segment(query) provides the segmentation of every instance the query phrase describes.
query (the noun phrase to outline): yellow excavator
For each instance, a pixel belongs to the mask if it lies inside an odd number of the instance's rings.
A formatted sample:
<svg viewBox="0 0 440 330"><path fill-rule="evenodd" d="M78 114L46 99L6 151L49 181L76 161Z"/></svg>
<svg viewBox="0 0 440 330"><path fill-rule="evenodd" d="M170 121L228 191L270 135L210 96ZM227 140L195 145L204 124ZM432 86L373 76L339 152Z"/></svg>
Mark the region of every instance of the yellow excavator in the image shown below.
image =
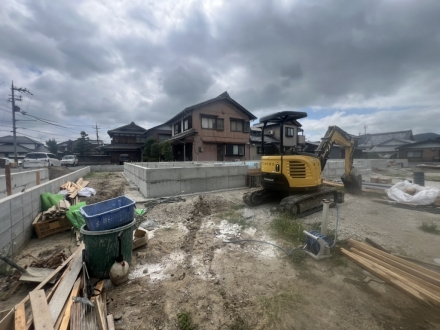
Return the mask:
<svg viewBox="0 0 440 330"><path fill-rule="evenodd" d="M336 126L330 126L317 149L314 153L310 153L291 150L286 151L283 145L284 125L308 116L306 112L284 111L261 117L259 122L263 124L261 134L261 149L263 155L261 159L261 188L254 189L244 194L243 199L248 206L255 206L281 199L280 206L281 210L296 216L304 216L319 211L322 207L322 199L338 201L338 193L336 189L323 186L321 175L329 156L331 147L335 143L345 148L345 172L341 179L346 190L351 193L360 193L362 189L362 176L353 174L353 156L355 141L352 136ZM280 144L264 144L265 130L268 123L272 125L279 125L280 131Z"/></svg>

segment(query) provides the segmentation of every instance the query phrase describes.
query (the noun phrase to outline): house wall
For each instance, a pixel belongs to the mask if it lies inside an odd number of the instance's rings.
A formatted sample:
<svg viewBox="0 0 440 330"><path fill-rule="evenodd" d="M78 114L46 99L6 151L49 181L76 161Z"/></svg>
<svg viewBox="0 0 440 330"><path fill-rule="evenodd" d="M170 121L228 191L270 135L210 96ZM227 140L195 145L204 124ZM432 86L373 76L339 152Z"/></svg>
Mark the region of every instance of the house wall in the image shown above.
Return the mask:
<svg viewBox="0 0 440 330"><path fill-rule="evenodd" d="M284 125L283 130L283 143L284 147L292 147L297 145L297 140L298 128L294 125ZM266 133L264 134L269 134L269 131L273 131L273 137L279 139L281 138L280 133L280 129L279 125L272 125L274 126L269 126L265 128L264 132ZM293 128L294 132L293 137L287 137L285 133L285 129L286 127Z"/></svg>
<svg viewBox="0 0 440 330"><path fill-rule="evenodd" d="M434 147L430 148L419 148L399 150L399 158L403 158L408 159L409 162L438 162L440 159L440 147ZM422 157L407 157L407 151L418 151L421 150L422 152Z"/></svg>
<svg viewBox="0 0 440 330"><path fill-rule="evenodd" d="M7 197L0 200L0 252L8 255L18 250L31 238L33 231L32 222L41 210L41 200L40 195L44 193L58 193L60 186L68 181L76 181L90 172L90 167L86 167L79 170L29 189L25 192Z"/></svg>
<svg viewBox="0 0 440 330"><path fill-rule="evenodd" d="M40 174L40 184L49 181L49 172L47 168L38 169L30 171L11 173L11 180L12 192L13 194L20 193L24 189L28 190L29 189L36 186L36 173L39 172ZM6 184L6 175L0 175L0 199L7 197Z"/></svg>
<svg viewBox="0 0 440 330"><path fill-rule="evenodd" d="M139 151L109 151L110 159L111 163L114 164L119 164L119 158L120 154L128 154L129 157L131 162L137 162L141 160L141 152Z"/></svg>
<svg viewBox="0 0 440 330"><path fill-rule="evenodd" d="M99 165L110 164L111 162L111 156L107 155L89 155L87 156L77 156L78 160L78 164L82 166L85 165Z"/></svg>

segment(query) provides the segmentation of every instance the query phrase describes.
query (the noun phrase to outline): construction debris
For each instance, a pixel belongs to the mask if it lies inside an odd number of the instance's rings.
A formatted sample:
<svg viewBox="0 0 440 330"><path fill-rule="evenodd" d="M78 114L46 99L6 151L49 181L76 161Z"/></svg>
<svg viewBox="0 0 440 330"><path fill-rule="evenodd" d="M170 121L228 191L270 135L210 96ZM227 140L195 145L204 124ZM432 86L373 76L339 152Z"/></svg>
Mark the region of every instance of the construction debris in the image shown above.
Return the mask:
<svg viewBox="0 0 440 330"><path fill-rule="evenodd" d="M74 182L69 181L61 186L60 185L60 190L66 190L68 193L67 197L70 199L72 205L76 205L78 202L77 194L78 196L79 191L86 187L89 183L89 181L86 181L82 179L84 178L79 178L76 183Z"/></svg>
<svg viewBox="0 0 440 330"><path fill-rule="evenodd" d="M342 247L341 253L345 255L350 259L375 276L401 290L410 296L428 305L440 307L440 274L411 262L375 248L364 243L349 239L348 243L351 249L347 250Z"/></svg>
<svg viewBox="0 0 440 330"><path fill-rule="evenodd" d="M96 329L103 330L112 329L113 324L110 322L109 328L104 287L104 281L98 282L91 292L87 292L89 285L86 285L83 280L83 254L84 244L80 247L20 302L19 302L12 311L15 315L14 320L16 330L21 330L28 329L32 327L37 330L48 329L69 329ZM45 292L43 289L50 280L59 277L56 283L51 290ZM28 317L26 314L26 306L30 309L31 313ZM83 303L86 299L89 303ZM91 296L89 301L87 295Z"/></svg>

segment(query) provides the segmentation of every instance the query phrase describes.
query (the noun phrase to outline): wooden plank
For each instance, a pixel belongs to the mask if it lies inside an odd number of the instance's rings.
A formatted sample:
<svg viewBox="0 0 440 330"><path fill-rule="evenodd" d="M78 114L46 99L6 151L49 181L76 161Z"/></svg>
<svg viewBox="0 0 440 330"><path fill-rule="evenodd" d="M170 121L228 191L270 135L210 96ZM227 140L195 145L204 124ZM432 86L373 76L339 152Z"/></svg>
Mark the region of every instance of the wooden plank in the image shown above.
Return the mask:
<svg viewBox="0 0 440 330"><path fill-rule="evenodd" d="M63 279L67 273L67 269L66 269L54 285L50 290L48 294L47 295L47 300L49 303L53 295L58 287L60 283Z"/></svg>
<svg viewBox="0 0 440 330"><path fill-rule="evenodd" d="M69 324L70 322L71 310L73 302L73 297L75 297L79 296L81 281L81 275L76 281L72 290L69 298L65 305L65 307L61 316L57 321L55 325L55 329L64 330L68 330Z"/></svg>
<svg viewBox="0 0 440 330"><path fill-rule="evenodd" d="M36 290L38 291L33 291L29 293L32 312L34 323L34 330L54 330L51 317L47 303L46 297L43 290Z"/></svg>
<svg viewBox="0 0 440 330"><path fill-rule="evenodd" d="M369 244L375 248L385 252L387 253L391 253L391 252L387 250L379 244L375 242L371 239L367 237L366 239L365 237L365 241Z"/></svg>
<svg viewBox="0 0 440 330"><path fill-rule="evenodd" d="M375 265L364 258L357 255L341 247L340 252L359 265L367 270L374 275L382 279L388 283L399 289L403 291L412 297L426 304L430 305L426 298L417 291L410 287L409 287L397 279L390 276L385 272L379 268L381 266Z"/></svg>
<svg viewBox="0 0 440 330"><path fill-rule="evenodd" d="M83 188L88 186L89 182L90 181L83 181L82 185L81 185Z"/></svg>
<svg viewBox="0 0 440 330"><path fill-rule="evenodd" d="M112 314L108 314L110 315L107 315L107 320L108 330L115 330L115 328L114 319Z"/></svg>
<svg viewBox="0 0 440 330"><path fill-rule="evenodd" d="M50 314L52 319L52 324L55 324L67 299L82 268L82 252L75 257L68 270L66 275L61 282L58 289L57 289L50 302L49 305Z"/></svg>
<svg viewBox="0 0 440 330"><path fill-rule="evenodd" d="M83 178L79 178L76 183L78 185L82 187Z"/></svg>
<svg viewBox="0 0 440 330"><path fill-rule="evenodd" d="M108 330L106 316L106 305L104 301L103 303L103 299L104 295L102 293L95 301L95 305L96 317L98 325L99 330Z"/></svg>
<svg viewBox="0 0 440 330"><path fill-rule="evenodd" d="M5 165L5 172L6 186L7 196L13 195L12 194L12 189L11 176L10 165L8 164L9 165Z"/></svg>
<svg viewBox="0 0 440 330"><path fill-rule="evenodd" d="M15 330L23 330L27 329L26 324L25 304L24 303L20 303L15 306Z"/></svg>
<svg viewBox="0 0 440 330"><path fill-rule="evenodd" d="M3 311L0 312L0 330L8 330L15 329L15 311L13 307L12 309Z"/></svg>
<svg viewBox="0 0 440 330"><path fill-rule="evenodd" d="M82 255L82 252L81 252L84 248L84 244L80 244L82 245L67 259L58 267L44 280L34 289L34 291L42 288L56 275L67 265L68 265L73 258L79 253ZM25 304L29 299L29 295L28 295L19 303L21 303Z"/></svg>
<svg viewBox="0 0 440 330"><path fill-rule="evenodd" d="M74 198L77 196L78 192L78 190L75 190L74 192L69 195L69 198L73 199Z"/></svg>
<svg viewBox="0 0 440 330"><path fill-rule="evenodd" d="M1 301L5 301L10 298L9 297L15 293L15 292L23 282L17 281L15 282L14 282L8 292L2 297Z"/></svg>
<svg viewBox="0 0 440 330"><path fill-rule="evenodd" d="M438 273L440 273L440 265L438 264L433 263L417 259L412 257L404 256L394 253L393 254L393 255L399 258L401 258L414 263L418 264L423 267L427 268Z"/></svg>
<svg viewBox="0 0 440 330"><path fill-rule="evenodd" d="M401 269L404 269L401 267L406 266L404 270L409 268L418 273L416 274L421 274L426 280L436 285L440 286L440 274L423 267L416 264L403 259L397 257L374 248L364 243L349 239L348 242L349 245L374 256L379 255L378 259L385 258L387 262Z"/></svg>
<svg viewBox="0 0 440 330"><path fill-rule="evenodd" d="M440 287L437 286L418 277L402 270L387 263L370 255L355 248L351 248L350 251L358 255L375 263L384 267L401 276L405 277L410 280L416 283L422 287L426 287L426 289L432 290L440 298Z"/></svg>

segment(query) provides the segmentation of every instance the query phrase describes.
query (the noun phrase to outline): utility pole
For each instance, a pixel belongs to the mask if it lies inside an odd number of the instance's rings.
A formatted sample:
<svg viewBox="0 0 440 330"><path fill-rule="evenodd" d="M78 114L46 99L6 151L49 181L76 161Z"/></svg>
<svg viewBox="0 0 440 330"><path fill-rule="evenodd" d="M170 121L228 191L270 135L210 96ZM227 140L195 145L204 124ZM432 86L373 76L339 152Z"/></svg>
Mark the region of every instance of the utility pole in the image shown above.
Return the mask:
<svg viewBox="0 0 440 330"><path fill-rule="evenodd" d="M97 144L99 147L99 142L98 129L99 129L97 125L97 123L95 123L96 125L95 124L96 134L96 138Z"/></svg>
<svg viewBox="0 0 440 330"><path fill-rule="evenodd" d="M19 98L15 98L14 91L23 92L33 95L33 94L29 92L26 88L20 88L14 87L13 82L12 80L11 89L11 97L9 100L12 104L12 110L13 130L13 139L14 159L14 163L18 163L17 153L16 132L16 125L15 112L19 112L20 108L19 107L15 105L15 101L22 101L22 99L21 94Z"/></svg>
<svg viewBox="0 0 440 330"><path fill-rule="evenodd" d="M368 126L366 124L364 127L365 134L366 136L366 130Z"/></svg>

